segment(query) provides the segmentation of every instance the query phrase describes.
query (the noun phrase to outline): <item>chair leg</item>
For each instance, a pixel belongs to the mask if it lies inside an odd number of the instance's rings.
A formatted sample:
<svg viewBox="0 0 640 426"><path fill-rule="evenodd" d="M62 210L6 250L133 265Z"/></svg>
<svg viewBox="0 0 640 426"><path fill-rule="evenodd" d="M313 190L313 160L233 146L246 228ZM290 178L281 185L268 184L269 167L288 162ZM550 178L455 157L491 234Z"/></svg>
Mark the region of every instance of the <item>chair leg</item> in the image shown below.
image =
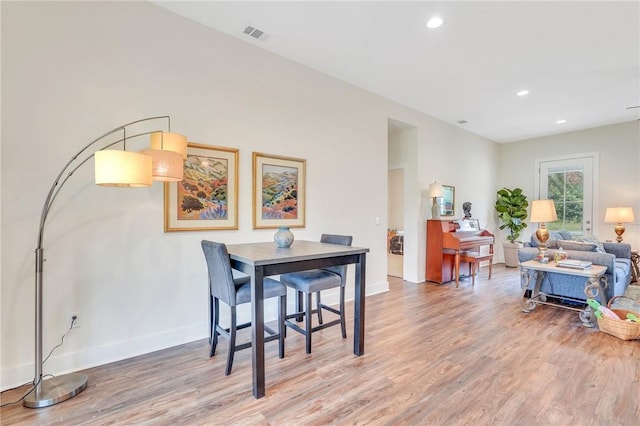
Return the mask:
<svg viewBox="0 0 640 426"><path fill-rule="evenodd" d="M211 342L210 357L214 356L218 341L218 331L217 331L219 324L219 301L216 297L211 297L212 301L210 303L210 317L212 317L212 323L209 325L212 330L210 337Z"/></svg>
<svg viewBox="0 0 640 426"><path fill-rule="evenodd" d="M317 313L319 324L323 324L322 312L321 305L321 298L319 290L317 293L316 291L316 299Z"/></svg>
<svg viewBox="0 0 640 426"><path fill-rule="evenodd" d="M311 313L312 309L312 293L307 293L306 296L305 324L306 336L306 353L309 354L311 353L312 331L312 317Z"/></svg>
<svg viewBox="0 0 640 426"><path fill-rule="evenodd" d="M489 259L489 274L488 279L491 279L492 269L492 259Z"/></svg>
<svg viewBox="0 0 640 426"><path fill-rule="evenodd" d="M296 291L296 312L298 312L298 313L303 311L302 304L303 306L303 293L300 291ZM303 316L299 314L296 318L296 322L302 322L303 318Z"/></svg>
<svg viewBox="0 0 640 426"><path fill-rule="evenodd" d="M279 347L279 357L284 359L285 353L285 347L284 349L286 328L285 324L286 308L286 294L279 297L278 318Z"/></svg>
<svg viewBox="0 0 640 426"><path fill-rule="evenodd" d="M473 261L475 262L470 262L471 273L472 279L472 288L475 284L475 280L476 270L478 263L479 262Z"/></svg>
<svg viewBox="0 0 640 426"><path fill-rule="evenodd" d="M234 305L231 309L231 323L229 333L229 345L228 350L227 363L225 373L226 376L230 375L232 367L234 356L235 351L236 335L236 328L237 324L236 319L236 308Z"/></svg>
<svg viewBox="0 0 640 426"><path fill-rule="evenodd" d="M209 344L212 345L213 341L213 334L214 330L213 323L213 297L210 290L208 303L209 313Z"/></svg>
<svg viewBox="0 0 640 426"><path fill-rule="evenodd" d="M346 331L345 312L345 287L341 285L340 294L340 317L341 325L342 337L345 338L347 337Z"/></svg>

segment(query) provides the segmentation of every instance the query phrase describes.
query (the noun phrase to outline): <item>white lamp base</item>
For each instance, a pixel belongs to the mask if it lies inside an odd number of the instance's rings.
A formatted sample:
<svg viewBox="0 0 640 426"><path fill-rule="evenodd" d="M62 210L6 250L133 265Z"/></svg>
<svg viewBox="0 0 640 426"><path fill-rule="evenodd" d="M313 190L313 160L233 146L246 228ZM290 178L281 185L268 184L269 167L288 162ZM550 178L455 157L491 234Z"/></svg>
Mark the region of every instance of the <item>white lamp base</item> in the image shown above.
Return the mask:
<svg viewBox="0 0 640 426"><path fill-rule="evenodd" d="M433 198L433 203L431 208L432 214L432 219L440 219L440 207L436 197Z"/></svg>

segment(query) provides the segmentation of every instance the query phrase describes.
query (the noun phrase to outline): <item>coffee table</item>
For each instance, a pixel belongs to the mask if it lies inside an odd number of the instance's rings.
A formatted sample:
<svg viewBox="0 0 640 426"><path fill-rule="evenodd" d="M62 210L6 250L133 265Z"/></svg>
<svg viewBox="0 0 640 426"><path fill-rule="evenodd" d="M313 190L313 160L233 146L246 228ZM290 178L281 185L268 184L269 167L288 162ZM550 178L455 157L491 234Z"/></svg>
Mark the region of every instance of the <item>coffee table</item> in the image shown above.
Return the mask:
<svg viewBox="0 0 640 426"><path fill-rule="evenodd" d="M607 287L607 281L604 275L607 267L599 265L593 265L584 269L575 269L556 266L554 262L546 263L542 263L532 260L520 263L521 275L524 279L521 282L522 294L521 303L523 312L528 313L532 311L540 304L549 305L578 312L580 320L585 327L594 327L594 317L592 308L588 305L584 308L579 308L565 305L548 300L549 295L555 298L584 304L585 301L568 297L546 294L540 291L541 285L546 273L550 272L581 277L585 277L585 284L584 291L587 297L593 299L597 299L601 304L606 306L607 300L605 290ZM537 278L533 288L529 297L526 296L533 270L537 272Z"/></svg>

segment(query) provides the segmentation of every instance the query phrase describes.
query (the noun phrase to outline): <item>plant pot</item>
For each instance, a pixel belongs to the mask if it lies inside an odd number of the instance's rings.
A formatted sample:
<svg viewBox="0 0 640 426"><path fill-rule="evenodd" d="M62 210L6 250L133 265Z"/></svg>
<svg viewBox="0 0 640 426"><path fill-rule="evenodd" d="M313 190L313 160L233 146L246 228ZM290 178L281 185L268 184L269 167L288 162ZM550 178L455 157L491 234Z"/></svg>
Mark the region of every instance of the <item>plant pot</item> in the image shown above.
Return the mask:
<svg viewBox="0 0 640 426"><path fill-rule="evenodd" d="M503 245L504 258L506 267L518 267L519 265L518 253L518 249L523 247L523 244L519 242L512 243L510 242L504 242Z"/></svg>

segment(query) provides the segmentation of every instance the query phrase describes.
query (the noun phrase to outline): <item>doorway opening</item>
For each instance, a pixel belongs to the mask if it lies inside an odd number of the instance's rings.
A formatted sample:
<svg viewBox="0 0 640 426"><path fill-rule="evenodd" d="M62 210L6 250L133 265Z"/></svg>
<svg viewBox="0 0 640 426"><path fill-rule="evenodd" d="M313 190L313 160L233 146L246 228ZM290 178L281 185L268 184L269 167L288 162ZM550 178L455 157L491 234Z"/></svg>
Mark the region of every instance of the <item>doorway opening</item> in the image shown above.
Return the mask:
<svg viewBox="0 0 640 426"><path fill-rule="evenodd" d="M419 233L420 197L414 195L420 193L418 182L418 130L415 126L392 119L388 119L388 149L387 234L387 271L388 275L400 276L404 281L418 282L418 256L417 237Z"/></svg>
<svg viewBox="0 0 640 426"><path fill-rule="evenodd" d="M387 274L393 276L403 278L404 233L404 207L404 169L394 169L388 171L388 220L387 243Z"/></svg>
<svg viewBox="0 0 640 426"><path fill-rule="evenodd" d="M598 172L598 159L597 152L575 156L546 159L537 161L538 178L536 182L536 192L540 199L553 199L556 209L558 220L547 225L548 229L552 230L567 229L574 235L579 237L597 235L596 224L593 220L594 213L594 206L597 205L595 186Z"/></svg>

